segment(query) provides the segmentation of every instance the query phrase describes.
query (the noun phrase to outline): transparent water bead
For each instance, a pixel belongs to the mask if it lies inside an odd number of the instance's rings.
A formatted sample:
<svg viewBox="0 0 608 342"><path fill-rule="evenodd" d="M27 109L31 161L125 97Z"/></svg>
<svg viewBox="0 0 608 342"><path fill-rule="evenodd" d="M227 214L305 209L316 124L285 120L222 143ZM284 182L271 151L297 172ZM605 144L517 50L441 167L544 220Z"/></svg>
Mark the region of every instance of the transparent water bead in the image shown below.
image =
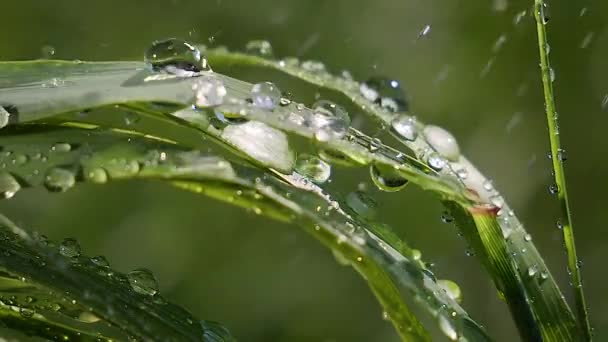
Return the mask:
<svg viewBox="0 0 608 342"><path fill-rule="evenodd" d="M367 219L371 219L376 216L377 212L378 203L370 196L366 192L362 191L354 191L347 195L346 202L350 209L361 217Z"/></svg>
<svg viewBox="0 0 608 342"><path fill-rule="evenodd" d="M278 106L280 102L281 98L281 92L279 88L271 82L262 82L260 83L254 84L251 90L251 97L254 105L259 108L271 110Z"/></svg>
<svg viewBox="0 0 608 342"><path fill-rule="evenodd" d="M133 290L138 293L144 295L152 296L156 295L159 291L159 286L157 281L155 277L151 271L144 268L139 268L141 269L136 269L128 273L127 276L130 285Z"/></svg>
<svg viewBox="0 0 608 342"><path fill-rule="evenodd" d="M227 91L222 81L216 77L204 76L196 81L192 86L194 93L195 103L196 107L203 108L214 107L223 104Z"/></svg>
<svg viewBox="0 0 608 342"><path fill-rule="evenodd" d="M373 182L380 190L388 192L395 192L400 190L404 188L407 184L408 180L399 174L394 168L388 166L373 164L370 167L370 175Z"/></svg>
<svg viewBox="0 0 608 342"><path fill-rule="evenodd" d="M315 114L331 117L335 117L340 119L350 126L351 121L348 112L343 107L332 102L327 100L319 100L313 104L312 108Z"/></svg>
<svg viewBox="0 0 608 342"><path fill-rule="evenodd" d="M67 238L63 240L59 246L59 253L64 256L66 257L73 258L79 257L81 254L81 247L77 241L78 240L76 240L72 238Z"/></svg>
<svg viewBox="0 0 608 342"><path fill-rule="evenodd" d="M313 182L317 184L323 184L330 178L331 174L331 166L327 163L319 158L319 157L307 154L302 154L298 156L296 161L295 170L302 175L309 179Z"/></svg>
<svg viewBox="0 0 608 342"><path fill-rule="evenodd" d="M454 282L450 280L437 280L437 285L441 288L447 293L450 298L460 303L462 302L462 292L458 285Z"/></svg>
<svg viewBox="0 0 608 342"><path fill-rule="evenodd" d="M6 172L0 172L0 198L8 199L13 197L21 188L19 182L10 174Z"/></svg>
<svg viewBox="0 0 608 342"><path fill-rule="evenodd" d="M350 124L350 119L345 109L329 101L323 100L319 100L313 106L313 113L311 125L315 130L315 139L324 142L336 139L342 139L346 134Z"/></svg>
<svg viewBox="0 0 608 342"><path fill-rule="evenodd" d="M0 106L0 129L3 128L8 125L10 117L11 114L7 111L5 110L3 106Z"/></svg>
<svg viewBox="0 0 608 342"><path fill-rule="evenodd" d="M183 40L172 38L153 42L144 55L144 60L156 71L161 71L180 76L190 76L202 71L210 71L211 69L205 56L193 45Z"/></svg>
<svg viewBox="0 0 608 342"><path fill-rule="evenodd" d="M416 121L413 117L401 114L397 114L391 122L392 130L405 139L410 141L414 141L418 135L418 130L416 126Z"/></svg>
<svg viewBox="0 0 608 342"><path fill-rule="evenodd" d="M259 56L268 58L273 57L274 53L273 54L273 49L269 41L263 40L252 40L247 43L245 49L247 53Z"/></svg>
<svg viewBox="0 0 608 342"><path fill-rule="evenodd" d="M447 162L442 156L437 153L432 153L428 156L427 160L427 164L433 169L437 171L439 171L443 169L447 164Z"/></svg>
<svg viewBox="0 0 608 342"><path fill-rule="evenodd" d="M451 133L444 129L440 127L432 125L427 125L424 129L423 133L427 141L431 146L434 150L447 159L451 161L457 161L460 156L460 151L459 146L455 138Z"/></svg>
<svg viewBox="0 0 608 342"><path fill-rule="evenodd" d="M75 175L72 171L60 168L52 168L47 174L45 178L44 183L45 187L50 191L57 192L61 192L66 191L70 188L74 186L76 181Z"/></svg>
<svg viewBox="0 0 608 342"><path fill-rule="evenodd" d="M404 91L403 91L399 82L392 79L381 77L373 77L360 85L360 93L368 100L378 104L385 109L392 112L403 112L409 110L409 106Z"/></svg>

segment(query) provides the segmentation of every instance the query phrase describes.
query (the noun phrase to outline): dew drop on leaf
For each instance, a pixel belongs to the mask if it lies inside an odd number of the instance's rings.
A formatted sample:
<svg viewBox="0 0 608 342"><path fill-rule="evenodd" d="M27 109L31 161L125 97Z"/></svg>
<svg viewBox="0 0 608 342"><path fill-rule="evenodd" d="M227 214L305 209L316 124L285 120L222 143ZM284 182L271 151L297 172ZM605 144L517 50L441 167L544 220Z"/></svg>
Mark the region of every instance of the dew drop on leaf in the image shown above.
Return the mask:
<svg viewBox="0 0 608 342"><path fill-rule="evenodd" d="M383 108L391 112L403 112L409 110L409 105L406 99L405 94L399 82L395 80L382 77L373 77L360 85L360 92L366 99L379 105Z"/></svg>
<svg viewBox="0 0 608 342"><path fill-rule="evenodd" d="M454 281L441 279L437 281L438 286L444 290L450 298L458 302L459 304L462 300L462 292L460 288Z"/></svg>
<svg viewBox="0 0 608 342"><path fill-rule="evenodd" d="M453 320L451 318L444 314L439 314L438 317L439 326L441 330L450 340L455 341L457 340L458 336Z"/></svg>
<svg viewBox="0 0 608 342"><path fill-rule="evenodd" d="M281 97L281 92L279 88L271 82L262 82L253 85L251 91L251 97L254 105L259 108L271 110L275 108L279 104Z"/></svg>
<svg viewBox="0 0 608 342"><path fill-rule="evenodd" d="M106 258L103 256L95 256L90 259L92 263L100 267L107 268L109 268L110 265Z"/></svg>
<svg viewBox="0 0 608 342"><path fill-rule="evenodd" d="M432 153L428 156L427 161L428 165L433 169L437 171L441 170L446 166L447 162L442 156L437 153Z"/></svg>
<svg viewBox="0 0 608 342"><path fill-rule="evenodd" d="M71 238L67 238L63 240L59 246L59 253L64 256L66 257L73 258L79 257L81 254L81 247L79 244L75 239Z"/></svg>
<svg viewBox="0 0 608 342"><path fill-rule="evenodd" d="M0 198L8 199L13 197L21 188L19 182L10 174L6 172L0 172Z"/></svg>
<svg viewBox="0 0 608 342"><path fill-rule="evenodd" d="M334 117L343 120L349 126L351 121L347 111L343 107L332 102L327 100L319 100L313 104L312 109L315 114L328 117Z"/></svg>
<svg viewBox="0 0 608 342"><path fill-rule="evenodd" d="M157 294L159 290L158 282L155 277L150 270L143 268L139 268L141 269L136 269L128 273L127 275L129 283L132 289L136 292L143 295L153 296Z"/></svg>
<svg viewBox="0 0 608 342"><path fill-rule="evenodd" d="M45 178L44 183L45 187L50 191L57 192L61 192L65 191L74 186L76 181L74 173L72 171L60 168L52 168L47 174Z"/></svg>
<svg viewBox="0 0 608 342"><path fill-rule="evenodd" d="M145 62L149 64L154 71L161 71L179 76L188 76L198 72L211 70L206 57L193 45L181 39L171 38L166 40L156 41L148 48L144 55Z"/></svg>
<svg viewBox="0 0 608 342"><path fill-rule="evenodd" d="M67 152L71 151L72 147L69 143L56 143L51 147L51 151L54 152Z"/></svg>
<svg viewBox="0 0 608 342"><path fill-rule="evenodd" d="M302 154L297 157L295 168L297 172L309 179L313 182L317 184L322 184L326 182L330 177L331 173L331 166L327 163L319 158L319 157L307 154Z"/></svg>
<svg viewBox="0 0 608 342"><path fill-rule="evenodd" d="M416 126L416 122L415 118L405 115L400 114L395 116L395 117L391 122L391 126L394 132L395 132L400 136L407 140L412 141L416 139L418 135L418 130Z"/></svg>
<svg viewBox="0 0 608 342"><path fill-rule="evenodd" d="M98 168L93 168L89 170L87 170L83 173L84 177L85 180L94 183L101 184L106 183L108 179L108 175L107 173L103 168L97 167Z"/></svg>
<svg viewBox="0 0 608 342"><path fill-rule="evenodd" d="M407 184L408 180L399 174L394 168L387 166L375 164L370 165L370 175L373 182L380 190L388 192L395 192L400 190L404 188Z"/></svg>
<svg viewBox="0 0 608 342"><path fill-rule="evenodd" d="M429 125L425 127L423 132L427 141L431 147L441 155L451 161L457 161L460 156L460 150L457 141L451 133L440 127L432 125Z"/></svg>
<svg viewBox="0 0 608 342"><path fill-rule="evenodd" d="M25 318L31 318L35 313L36 312L32 309L24 307L21 307L19 310L20 315Z"/></svg>

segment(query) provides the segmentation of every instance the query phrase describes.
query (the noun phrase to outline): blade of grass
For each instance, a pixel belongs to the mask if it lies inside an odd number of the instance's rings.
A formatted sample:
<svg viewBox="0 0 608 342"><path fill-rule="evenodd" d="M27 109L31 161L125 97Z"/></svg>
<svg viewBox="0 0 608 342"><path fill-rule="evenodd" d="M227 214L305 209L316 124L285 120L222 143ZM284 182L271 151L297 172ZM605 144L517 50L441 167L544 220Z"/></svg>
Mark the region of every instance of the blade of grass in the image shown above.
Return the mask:
<svg viewBox="0 0 608 342"><path fill-rule="evenodd" d="M552 71L547 49L548 43L546 28L545 10L546 3L542 0L534 0L534 13L537 29L539 52L541 73L551 152L553 171L557 194L560 204L562 217L558 220L558 225L562 225L563 239L567 254L569 273L574 290L575 300L579 323L584 331L586 340L591 341L592 335L587 306L585 298L579 260L577 255L575 241L571 210L570 210L564 166L564 151L561 146L559 126L559 118L556 108L553 90Z"/></svg>

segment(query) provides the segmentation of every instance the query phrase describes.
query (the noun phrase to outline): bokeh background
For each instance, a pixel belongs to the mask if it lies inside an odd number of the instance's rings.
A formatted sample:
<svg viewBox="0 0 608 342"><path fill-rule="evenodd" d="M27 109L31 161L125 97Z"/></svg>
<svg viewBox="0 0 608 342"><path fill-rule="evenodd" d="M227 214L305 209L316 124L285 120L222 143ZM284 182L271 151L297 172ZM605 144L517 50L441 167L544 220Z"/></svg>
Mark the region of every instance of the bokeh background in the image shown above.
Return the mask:
<svg viewBox="0 0 608 342"><path fill-rule="evenodd" d="M2 0L0 4L0 60L24 60L41 58L51 45L55 50L54 58L90 60L140 60L146 47L155 39L177 37L209 45L242 49L249 39L270 40L276 55L321 60L333 71L349 70L359 79L384 74L402 81L414 111L421 120L445 126L458 137L462 150L496 183L526 225L540 251L565 290L570 291L560 233L555 226L558 205L546 190L550 182L550 167L534 25L530 10L532 0L372 0L115 0L93 1L65 0ZM56 240L76 236L87 255L105 254L115 268L125 271L138 267L148 267L159 277L162 294L203 318L221 321L242 341L398 341L389 323L381 319L381 310L360 277L350 268L339 266L329 252L295 226L277 223L242 210L158 183L129 182L104 185L82 185L64 194L50 194L43 190L27 190L0 204L0 210L24 227L43 232ZM608 167L606 158L608 114L608 2L597 0L549 0L551 19L548 25L562 138L568 154L566 166L580 256L597 341L608 340L608 308L605 263L608 244L606 199ZM434 197L411 186L399 193L373 194L379 202L379 218L392 226L433 264L436 276L457 281L464 293L464 307L500 341L518 340L510 315L477 260L465 254L466 244L453 227L440 222L442 209ZM348 194L358 182L370 183L364 172L340 171L339 176L349 180L341 191ZM297 86L281 81L280 86L299 100ZM436 331L432 332L438 341L445 339Z"/></svg>

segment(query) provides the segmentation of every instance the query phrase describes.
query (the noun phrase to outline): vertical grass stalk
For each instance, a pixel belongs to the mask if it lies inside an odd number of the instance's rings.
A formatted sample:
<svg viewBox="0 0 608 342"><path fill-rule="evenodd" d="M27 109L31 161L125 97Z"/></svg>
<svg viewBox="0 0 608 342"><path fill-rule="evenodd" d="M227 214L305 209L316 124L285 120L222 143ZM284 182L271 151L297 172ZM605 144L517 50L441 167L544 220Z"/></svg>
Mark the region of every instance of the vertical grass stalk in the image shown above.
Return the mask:
<svg viewBox="0 0 608 342"><path fill-rule="evenodd" d="M577 256L570 208L568 198L565 174L563 165L564 157L564 151L561 147L558 117L555 104L552 82L552 72L548 55L548 43L545 25L547 21L546 14L546 3L542 0L534 0L534 13L537 30L541 72L551 151L551 157L557 194L561 209L561 217L557 224L562 226L563 237L568 259L568 267L574 292L578 319L580 325L588 341L592 340L590 323L585 300L579 261Z"/></svg>

